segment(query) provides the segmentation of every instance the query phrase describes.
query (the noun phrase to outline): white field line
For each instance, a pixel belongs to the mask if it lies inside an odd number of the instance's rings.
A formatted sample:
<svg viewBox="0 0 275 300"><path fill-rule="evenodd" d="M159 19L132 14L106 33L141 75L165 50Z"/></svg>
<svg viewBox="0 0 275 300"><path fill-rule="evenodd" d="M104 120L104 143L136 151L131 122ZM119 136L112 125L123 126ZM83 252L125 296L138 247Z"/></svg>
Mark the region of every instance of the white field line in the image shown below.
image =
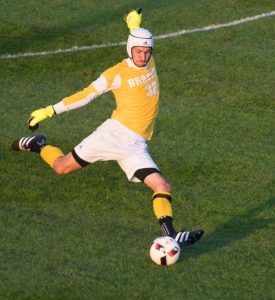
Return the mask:
<svg viewBox="0 0 275 300"><path fill-rule="evenodd" d="M270 12L244 18L227 23L218 24L214 24L200 28L188 29L166 34L161 35L153 37L155 40L166 39L172 37L183 35L190 33L199 32L205 32L222 28L230 27L264 18L274 16L275 14L275 10ZM110 47L126 45L126 42L117 42L113 43L107 43L95 45L85 46L74 46L70 48L45 51L37 52L32 52L12 54L5 54L0 56L0 59L4 60L9 59L13 59L23 57L46 56L44 55L60 54L67 53L84 51L96 49L101 48L108 48Z"/></svg>

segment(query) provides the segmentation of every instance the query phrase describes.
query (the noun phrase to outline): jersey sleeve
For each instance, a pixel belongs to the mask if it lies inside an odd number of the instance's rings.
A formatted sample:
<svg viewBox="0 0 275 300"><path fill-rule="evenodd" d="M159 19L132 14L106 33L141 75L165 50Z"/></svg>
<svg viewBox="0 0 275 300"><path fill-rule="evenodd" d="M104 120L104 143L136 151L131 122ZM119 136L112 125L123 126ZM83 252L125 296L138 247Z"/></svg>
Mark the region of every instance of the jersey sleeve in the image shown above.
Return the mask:
<svg viewBox="0 0 275 300"><path fill-rule="evenodd" d="M94 81L87 87L80 91L70 96L65 98L59 102L53 105L56 114L60 114L66 111L73 110L86 105L99 96L109 91L119 87L121 83L120 75L117 71L116 65L104 72Z"/></svg>

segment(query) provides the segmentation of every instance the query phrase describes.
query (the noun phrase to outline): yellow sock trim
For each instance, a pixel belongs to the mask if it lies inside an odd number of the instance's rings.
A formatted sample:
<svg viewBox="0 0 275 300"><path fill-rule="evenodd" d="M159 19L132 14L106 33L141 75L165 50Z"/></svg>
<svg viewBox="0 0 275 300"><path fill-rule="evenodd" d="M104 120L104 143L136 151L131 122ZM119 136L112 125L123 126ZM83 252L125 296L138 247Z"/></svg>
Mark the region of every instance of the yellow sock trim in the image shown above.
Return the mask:
<svg viewBox="0 0 275 300"><path fill-rule="evenodd" d="M154 212L158 220L163 216L168 216L172 217L173 216L172 211L172 206L169 200L169 197L171 200L171 194L167 192L158 192L153 194L153 206ZM159 194L159 198L158 196Z"/></svg>
<svg viewBox="0 0 275 300"><path fill-rule="evenodd" d="M58 157L63 156L64 156L64 154L59 148L48 145L47 145L41 150L40 155L44 161L52 167L53 167L54 162Z"/></svg>

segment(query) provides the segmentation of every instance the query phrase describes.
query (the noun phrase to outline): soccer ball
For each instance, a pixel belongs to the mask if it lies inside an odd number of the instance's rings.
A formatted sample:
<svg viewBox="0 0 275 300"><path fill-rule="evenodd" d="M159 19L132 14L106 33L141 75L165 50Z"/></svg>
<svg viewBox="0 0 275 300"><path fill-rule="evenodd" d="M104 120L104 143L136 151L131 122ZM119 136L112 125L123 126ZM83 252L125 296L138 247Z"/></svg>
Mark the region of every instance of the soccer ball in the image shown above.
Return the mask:
<svg viewBox="0 0 275 300"><path fill-rule="evenodd" d="M165 237L159 237L154 240L152 246L151 244L150 252L150 256L151 258L156 264L166 266L166 265L170 265L176 263L180 255L180 248L177 242L172 238L168 236L163 236Z"/></svg>

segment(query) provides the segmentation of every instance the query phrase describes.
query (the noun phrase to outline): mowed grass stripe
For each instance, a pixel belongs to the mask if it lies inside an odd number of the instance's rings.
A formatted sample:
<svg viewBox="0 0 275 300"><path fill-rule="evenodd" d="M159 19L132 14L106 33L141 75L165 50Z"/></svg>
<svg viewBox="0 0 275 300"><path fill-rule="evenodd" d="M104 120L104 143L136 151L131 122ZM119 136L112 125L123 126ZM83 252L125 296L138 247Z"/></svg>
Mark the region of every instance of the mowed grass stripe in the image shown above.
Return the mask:
<svg viewBox="0 0 275 300"><path fill-rule="evenodd" d="M270 17L275 15L275 11L270 11L272 12L264 13L259 15L248 17L230 22L229 23L215 24L209 25L201 28L187 29L182 30L175 32L166 34L158 35L153 38L156 40L165 39L182 35L199 32L205 32L225 28L235 26L246 23L261 19L262 18ZM91 50L96 49L108 48L118 46L125 46L127 42L114 42L116 43L107 42L107 43L95 45L87 46L74 46L70 48L45 51L13 54L5 54L0 56L0 59L12 59L26 57L43 56L47 55L60 54L75 52L79 52Z"/></svg>

